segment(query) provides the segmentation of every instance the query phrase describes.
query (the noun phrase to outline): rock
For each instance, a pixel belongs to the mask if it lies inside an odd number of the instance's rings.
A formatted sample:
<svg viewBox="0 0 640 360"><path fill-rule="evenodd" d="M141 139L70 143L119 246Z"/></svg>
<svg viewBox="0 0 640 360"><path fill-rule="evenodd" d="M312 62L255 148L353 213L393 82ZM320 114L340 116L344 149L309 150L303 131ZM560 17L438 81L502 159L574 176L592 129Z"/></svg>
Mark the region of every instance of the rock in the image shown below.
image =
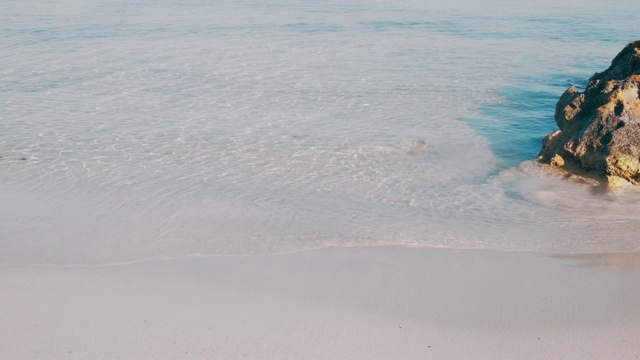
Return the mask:
<svg viewBox="0 0 640 360"><path fill-rule="evenodd" d="M585 92L580 92L574 85L566 90L557 103L555 114L555 120L560 130L554 131L545 137L538 159L542 162L574 172L581 173L603 181L614 187L629 183L640 184L640 40L627 45L614 59L608 69L591 77Z"/></svg>

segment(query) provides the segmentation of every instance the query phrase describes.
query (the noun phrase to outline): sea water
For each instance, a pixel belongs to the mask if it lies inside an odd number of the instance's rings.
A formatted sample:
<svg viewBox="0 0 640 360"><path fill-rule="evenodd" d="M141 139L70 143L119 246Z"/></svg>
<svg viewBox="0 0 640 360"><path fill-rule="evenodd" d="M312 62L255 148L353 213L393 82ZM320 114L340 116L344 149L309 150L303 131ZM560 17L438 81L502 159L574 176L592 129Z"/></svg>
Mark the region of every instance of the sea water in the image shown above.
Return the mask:
<svg viewBox="0 0 640 360"><path fill-rule="evenodd" d="M572 83L582 88L593 73L604 70L627 43L639 39L638 0L588 1L355 0L201 1L153 0L61 1L5 0L0 15L0 263L99 264L162 257L263 254L332 246L400 245L571 253L632 250L640 248L640 194L634 189L606 192L599 185L540 166L535 160L544 135L556 129L553 114L556 100Z"/></svg>

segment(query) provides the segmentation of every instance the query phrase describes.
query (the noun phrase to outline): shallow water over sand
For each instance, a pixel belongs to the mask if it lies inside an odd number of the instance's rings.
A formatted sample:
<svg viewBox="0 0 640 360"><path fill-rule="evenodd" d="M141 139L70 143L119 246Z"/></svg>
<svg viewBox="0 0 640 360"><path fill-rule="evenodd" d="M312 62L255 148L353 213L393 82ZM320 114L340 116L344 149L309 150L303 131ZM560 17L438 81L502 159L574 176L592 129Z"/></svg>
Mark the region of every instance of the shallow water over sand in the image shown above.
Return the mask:
<svg viewBox="0 0 640 360"><path fill-rule="evenodd" d="M609 194L586 182L568 179L533 162L543 136L555 128L553 114L556 98L572 83L582 87L594 72L603 70L622 47L636 38L638 2L626 1L604 8L597 2L514 4L498 1L480 6L471 2L332 2L286 1L269 5L246 2L191 3L114 0L107 4L46 3L35 1L11 1L0 15L0 97L0 220L1 263L100 263L197 254L240 254L285 252L317 247L389 244L570 253L637 250L640 194L632 188Z"/></svg>

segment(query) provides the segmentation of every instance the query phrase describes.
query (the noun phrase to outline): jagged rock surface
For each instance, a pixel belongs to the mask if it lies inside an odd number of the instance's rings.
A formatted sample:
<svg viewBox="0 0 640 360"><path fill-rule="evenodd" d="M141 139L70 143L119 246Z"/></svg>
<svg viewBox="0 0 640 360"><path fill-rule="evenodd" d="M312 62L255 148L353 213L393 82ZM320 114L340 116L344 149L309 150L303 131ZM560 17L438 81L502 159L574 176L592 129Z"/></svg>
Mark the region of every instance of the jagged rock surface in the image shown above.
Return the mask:
<svg viewBox="0 0 640 360"><path fill-rule="evenodd" d="M615 186L627 183L640 184L640 40L627 45L614 59L608 69L591 77L585 91L581 92L573 85L561 97L556 105L555 120L560 130L553 132L545 137L539 156L540 161L575 172L584 173Z"/></svg>

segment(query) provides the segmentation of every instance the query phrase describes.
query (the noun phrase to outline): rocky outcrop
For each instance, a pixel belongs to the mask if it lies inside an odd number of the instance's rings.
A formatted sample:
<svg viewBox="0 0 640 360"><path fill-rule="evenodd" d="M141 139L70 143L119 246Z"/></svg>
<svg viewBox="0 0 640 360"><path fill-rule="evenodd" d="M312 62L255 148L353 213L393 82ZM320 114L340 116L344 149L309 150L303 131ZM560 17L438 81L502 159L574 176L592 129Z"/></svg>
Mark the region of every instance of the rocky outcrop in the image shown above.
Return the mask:
<svg viewBox="0 0 640 360"><path fill-rule="evenodd" d="M582 173L604 181L613 186L617 186L627 183L640 184L640 40L627 45L614 59L608 69L591 77L585 91L581 92L573 85L561 97L556 105L555 120L560 130L553 132L545 137L539 156L540 161L574 172Z"/></svg>

